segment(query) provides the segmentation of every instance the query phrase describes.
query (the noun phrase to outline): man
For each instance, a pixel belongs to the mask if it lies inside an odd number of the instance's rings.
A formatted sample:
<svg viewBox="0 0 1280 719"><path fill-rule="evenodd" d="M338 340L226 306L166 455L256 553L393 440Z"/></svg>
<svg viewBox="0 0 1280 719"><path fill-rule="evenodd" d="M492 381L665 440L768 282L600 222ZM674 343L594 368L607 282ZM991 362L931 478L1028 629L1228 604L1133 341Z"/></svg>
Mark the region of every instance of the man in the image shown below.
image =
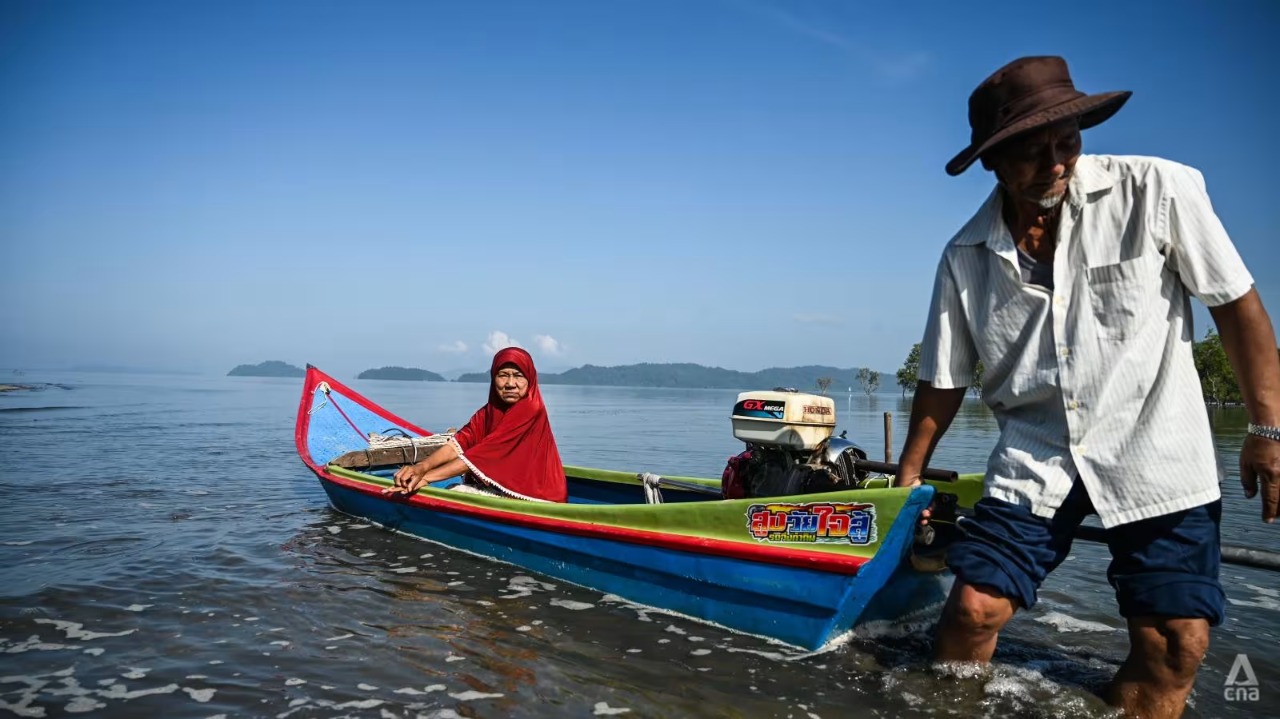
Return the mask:
<svg viewBox="0 0 1280 719"><path fill-rule="evenodd" d="M1224 596L1218 580L1221 501L1211 435L1192 355L1191 294L1208 306L1242 389L1251 423L1239 460L1246 498L1263 489L1263 520L1273 522L1280 499L1280 369L1272 325L1243 263L1212 209L1199 171L1157 158L1082 155L1080 131L1109 119L1129 99L1129 91L1087 95L1076 90L1062 58L1030 57L1013 61L985 80L969 98L972 143L946 166L956 176L977 160L996 177L997 187L978 212L947 245L939 266L920 358L919 380L897 484L914 485L970 386L976 361L984 362L983 397L999 420L1001 436L989 459L984 494L946 560L957 578L939 623L935 653L939 661L990 661L1000 630L1019 608L1033 607L1040 583L1068 554L1074 529L1088 513L1099 514L1113 558L1107 574L1129 628L1130 653L1106 691L1106 699L1136 717L1178 717L1209 642L1209 628L1224 620Z"/></svg>

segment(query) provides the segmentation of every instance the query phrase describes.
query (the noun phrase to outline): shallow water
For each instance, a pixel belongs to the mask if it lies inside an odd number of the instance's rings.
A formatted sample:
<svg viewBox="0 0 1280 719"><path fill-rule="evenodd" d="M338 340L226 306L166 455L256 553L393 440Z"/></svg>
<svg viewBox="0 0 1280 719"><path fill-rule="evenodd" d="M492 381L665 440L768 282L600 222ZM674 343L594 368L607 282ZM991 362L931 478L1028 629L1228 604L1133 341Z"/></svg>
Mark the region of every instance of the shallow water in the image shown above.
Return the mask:
<svg viewBox="0 0 1280 719"><path fill-rule="evenodd" d="M871 627L823 654L810 654L646 608L371 526L331 510L317 481L295 456L292 434L301 381L248 378L31 373L23 381L63 383L40 391L0 394L0 715L38 716L295 717L721 717L1108 716L1107 709L1093 694L1123 658L1128 644L1105 577L1106 549L1083 543L1043 587L1041 603L1008 626L991 672L977 677L940 676L929 666L929 627ZM727 456L738 451L727 421L733 391L544 387L563 458L570 464L717 477ZM1228 622L1216 630L1187 717L1264 716L1280 694L1280 574L1227 566L1223 575L1230 601ZM485 398L483 385L357 381L351 385L395 412L433 429L460 425ZM1260 524L1257 501L1241 500L1234 465L1246 421L1240 409L1213 413L1226 499L1223 541L1280 551L1280 527ZM967 471L982 468L997 427L977 401L967 403L937 454L936 465ZM893 412L899 447L909 407L900 397L837 396L841 427L877 456L883 447L882 412ZM1237 653L1246 653L1260 683L1261 702L1226 701L1222 687Z"/></svg>

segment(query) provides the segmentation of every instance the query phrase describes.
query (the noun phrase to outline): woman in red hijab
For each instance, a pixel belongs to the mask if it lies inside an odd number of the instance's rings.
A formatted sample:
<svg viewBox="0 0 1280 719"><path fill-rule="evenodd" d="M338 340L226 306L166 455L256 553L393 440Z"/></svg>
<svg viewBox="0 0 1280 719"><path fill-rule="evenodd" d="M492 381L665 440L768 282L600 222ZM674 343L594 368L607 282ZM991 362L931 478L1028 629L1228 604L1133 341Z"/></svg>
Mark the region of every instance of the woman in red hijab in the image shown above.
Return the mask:
<svg viewBox="0 0 1280 719"><path fill-rule="evenodd" d="M491 381L488 403L477 411L462 429L445 445L421 462L401 468L395 475L395 485L383 493L412 494L427 483L438 481L466 473L466 482L495 495L534 501L565 502L567 498L567 481L538 386L536 371L531 356L522 348L510 347L501 350L494 356L490 371Z"/></svg>

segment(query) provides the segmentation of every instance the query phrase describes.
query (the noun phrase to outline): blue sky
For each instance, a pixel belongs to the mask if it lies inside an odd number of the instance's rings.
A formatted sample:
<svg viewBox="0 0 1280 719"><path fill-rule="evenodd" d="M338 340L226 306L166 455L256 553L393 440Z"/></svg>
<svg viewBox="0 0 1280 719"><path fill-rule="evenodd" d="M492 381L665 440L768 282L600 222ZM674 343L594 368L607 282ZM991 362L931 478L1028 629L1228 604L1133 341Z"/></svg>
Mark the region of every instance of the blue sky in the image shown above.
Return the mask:
<svg viewBox="0 0 1280 719"><path fill-rule="evenodd" d="M1280 4L1268 2L1073 3L1036 9L1021 3L885 3L743 0L584 0L580 2L8 2L0 13L0 367L49 368L95 363L224 372L235 364L275 358L348 373L389 363L445 370L487 366L487 346L511 338L530 349L543 367L686 361L746 370L813 363L895 370L921 333L939 250L988 193L993 180L979 168L949 179L942 165L967 143L966 97L997 66L1023 54L1062 54L1084 91L1132 89L1135 97L1112 121L1085 133L1087 152L1160 155L1196 166L1274 316L1280 317L1280 218L1272 173L1280 155L1275 75L1280 71Z"/></svg>

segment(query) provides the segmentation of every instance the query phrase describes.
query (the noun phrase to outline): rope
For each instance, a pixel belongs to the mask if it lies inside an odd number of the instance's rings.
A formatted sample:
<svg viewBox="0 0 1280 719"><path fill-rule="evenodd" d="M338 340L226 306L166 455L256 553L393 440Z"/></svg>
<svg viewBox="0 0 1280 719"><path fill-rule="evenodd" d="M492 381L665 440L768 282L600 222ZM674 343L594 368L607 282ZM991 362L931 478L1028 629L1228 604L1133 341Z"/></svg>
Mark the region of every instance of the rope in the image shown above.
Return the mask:
<svg viewBox="0 0 1280 719"><path fill-rule="evenodd" d="M308 411L308 415L310 415L327 405L330 389L328 383L322 381L316 388L314 391L319 391L325 393L325 398L319 405L315 406Z"/></svg>
<svg viewBox="0 0 1280 719"><path fill-rule="evenodd" d="M380 448L409 447L411 445L417 447L427 447L440 446L448 443L449 438L454 434L446 432L421 437L399 436L392 436L376 433L370 433L369 438L370 446L375 449Z"/></svg>
<svg viewBox="0 0 1280 719"><path fill-rule="evenodd" d="M637 477L643 484L647 504L659 504L663 503L660 485L662 479L661 476L647 472L637 474Z"/></svg>
<svg viewBox="0 0 1280 719"><path fill-rule="evenodd" d="M323 392L325 396L325 400L319 405L311 409L307 414L311 414L320 409L332 401L332 405L360 437L368 443L369 439L349 417L331 396L331 387L327 382L321 381L314 391Z"/></svg>
<svg viewBox="0 0 1280 719"><path fill-rule="evenodd" d="M415 465L419 459L419 448L436 447L441 446L447 443L453 433L443 433L422 437L413 437L397 428L392 428L384 432L397 432L401 436L391 436L387 434L370 433L368 438L370 449L397 448L405 449L412 448L412 459L409 459L408 452L403 452L408 462Z"/></svg>

